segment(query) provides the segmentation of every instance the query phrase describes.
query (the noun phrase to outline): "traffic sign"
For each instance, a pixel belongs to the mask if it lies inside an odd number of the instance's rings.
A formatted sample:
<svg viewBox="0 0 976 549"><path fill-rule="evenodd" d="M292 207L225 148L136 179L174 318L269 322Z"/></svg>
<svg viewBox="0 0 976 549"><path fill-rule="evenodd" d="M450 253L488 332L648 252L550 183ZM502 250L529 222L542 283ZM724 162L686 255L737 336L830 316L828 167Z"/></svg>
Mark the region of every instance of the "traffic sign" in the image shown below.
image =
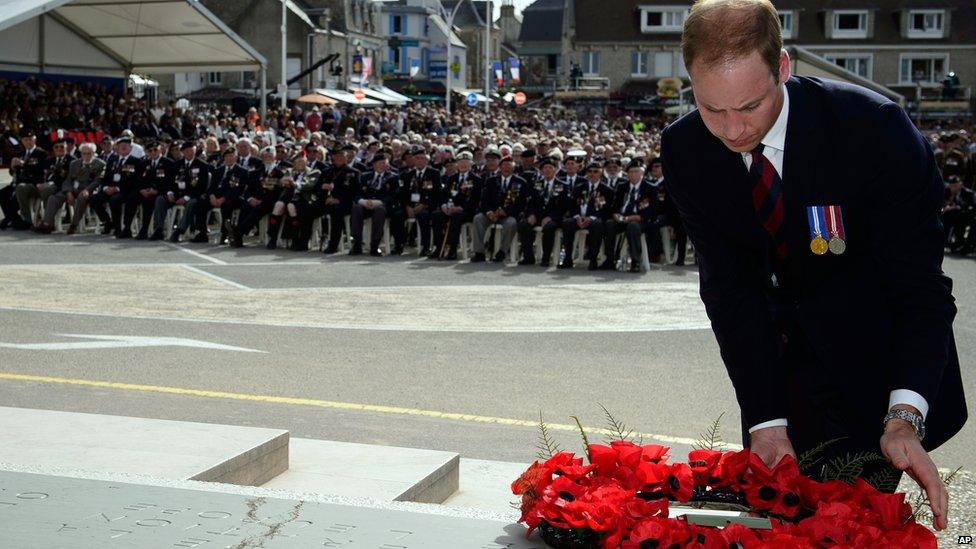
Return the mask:
<svg viewBox="0 0 976 549"><path fill-rule="evenodd" d="M477 95L473 92L472 92L467 95L466 99L469 106L476 106L478 102L478 100Z"/></svg>
<svg viewBox="0 0 976 549"><path fill-rule="evenodd" d="M525 104L526 100L527 100L526 95L522 92L517 92L514 97L515 104L520 106Z"/></svg>
<svg viewBox="0 0 976 549"><path fill-rule="evenodd" d="M364 100L365 96L365 92L361 88L357 88L354 93L354 97L359 101L360 101Z"/></svg>

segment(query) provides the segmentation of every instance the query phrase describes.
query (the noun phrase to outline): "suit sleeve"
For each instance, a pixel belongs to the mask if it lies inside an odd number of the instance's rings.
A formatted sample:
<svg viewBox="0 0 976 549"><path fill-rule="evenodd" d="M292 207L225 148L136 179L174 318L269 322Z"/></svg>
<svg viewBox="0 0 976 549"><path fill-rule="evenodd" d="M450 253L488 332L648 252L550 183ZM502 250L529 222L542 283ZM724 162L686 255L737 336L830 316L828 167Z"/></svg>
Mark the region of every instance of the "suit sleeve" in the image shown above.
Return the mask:
<svg viewBox="0 0 976 549"><path fill-rule="evenodd" d="M723 361L733 385L745 425L749 427L788 416L786 381L778 350L780 337L775 327L764 290L762 274L752 267L747 253L726 240L720 228L707 218L701 206L688 190L696 182L679 169L675 154L679 147L673 144L674 137L666 131L662 140L662 158L667 188L680 212L698 259L700 275L700 294L717 340Z"/></svg>
<svg viewBox="0 0 976 549"><path fill-rule="evenodd" d="M919 394L931 405L935 404L944 371L949 360L952 335L951 325L957 311L951 294L952 282L942 271L944 234L939 215L943 199L943 184L931 149L900 107L891 103L880 106L881 122L877 139L879 150L889 151L879 159L878 175L872 182L869 226L872 231L869 245L880 272L880 282L892 314L892 386L888 389L909 389Z"/></svg>

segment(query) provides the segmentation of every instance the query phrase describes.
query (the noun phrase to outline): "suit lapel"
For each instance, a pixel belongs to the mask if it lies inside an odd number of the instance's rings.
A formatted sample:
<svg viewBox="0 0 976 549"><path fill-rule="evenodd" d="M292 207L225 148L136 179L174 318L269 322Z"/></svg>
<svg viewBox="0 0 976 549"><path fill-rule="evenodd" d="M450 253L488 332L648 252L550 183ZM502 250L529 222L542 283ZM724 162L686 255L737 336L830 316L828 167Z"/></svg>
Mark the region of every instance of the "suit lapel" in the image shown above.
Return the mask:
<svg viewBox="0 0 976 549"><path fill-rule="evenodd" d="M827 158L821 113L797 79L792 77L787 83L787 88L790 98L790 110L788 119L783 172L784 206L785 214L784 221L787 234L789 256L795 259L805 257L808 252L810 240L806 211L806 206L819 204L810 204L810 198L816 195L813 188L818 180L819 159ZM800 262L793 260L792 265L797 268Z"/></svg>

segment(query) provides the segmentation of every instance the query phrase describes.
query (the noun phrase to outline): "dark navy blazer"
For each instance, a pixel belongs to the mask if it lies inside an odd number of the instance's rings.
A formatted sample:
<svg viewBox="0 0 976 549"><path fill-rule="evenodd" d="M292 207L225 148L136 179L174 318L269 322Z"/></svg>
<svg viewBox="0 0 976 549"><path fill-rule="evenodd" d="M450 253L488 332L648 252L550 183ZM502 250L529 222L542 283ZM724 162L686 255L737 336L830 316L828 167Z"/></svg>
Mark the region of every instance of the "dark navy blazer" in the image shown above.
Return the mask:
<svg viewBox="0 0 976 549"><path fill-rule="evenodd" d="M790 99L783 171L784 219L788 249L786 264L771 266L770 238L759 223L752 203L751 182L741 155L728 149L707 130L698 111L687 114L666 129L661 140L665 183L693 241L700 268L700 291L747 426L788 416L787 372L778 317L785 306L814 353L823 376L831 376L850 408L878 421L879 432L891 389L911 389L928 401L926 449L936 448L957 432L968 417L951 326L956 313L950 279L942 273L944 236L939 217L944 188L931 148L900 106L864 88L818 78L792 77L786 84ZM840 205L846 232L847 253L818 256L811 251L806 206ZM780 272L779 288L774 288L771 274Z"/></svg>

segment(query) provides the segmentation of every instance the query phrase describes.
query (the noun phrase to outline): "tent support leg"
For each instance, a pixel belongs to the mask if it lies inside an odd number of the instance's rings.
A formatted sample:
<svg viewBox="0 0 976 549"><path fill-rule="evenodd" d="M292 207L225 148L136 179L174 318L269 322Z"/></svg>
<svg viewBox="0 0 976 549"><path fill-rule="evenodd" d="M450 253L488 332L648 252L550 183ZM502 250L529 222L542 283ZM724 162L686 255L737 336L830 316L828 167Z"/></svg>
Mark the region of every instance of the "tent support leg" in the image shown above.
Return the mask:
<svg viewBox="0 0 976 549"><path fill-rule="evenodd" d="M260 100L260 110L262 125L264 125L267 114L267 67L263 64L260 70L261 77Z"/></svg>

